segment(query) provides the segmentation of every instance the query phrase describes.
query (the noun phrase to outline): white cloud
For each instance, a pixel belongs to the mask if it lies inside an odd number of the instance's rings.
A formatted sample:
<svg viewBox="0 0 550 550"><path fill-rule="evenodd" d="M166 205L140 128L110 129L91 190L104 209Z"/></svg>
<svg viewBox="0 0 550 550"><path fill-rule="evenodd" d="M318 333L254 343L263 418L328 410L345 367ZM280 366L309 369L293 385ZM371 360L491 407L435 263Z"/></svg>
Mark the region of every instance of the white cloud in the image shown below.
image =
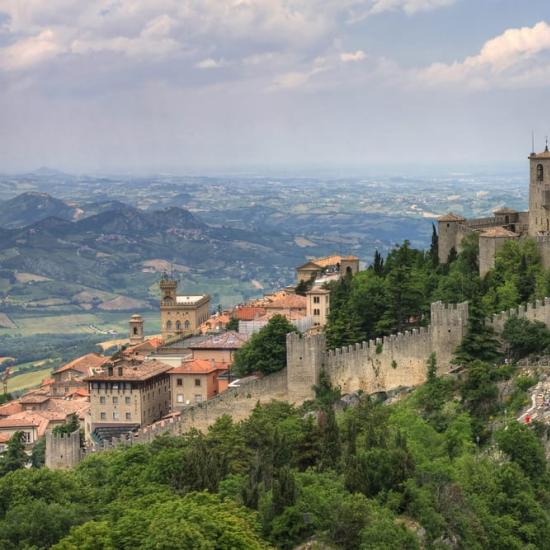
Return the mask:
<svg viewBox="0 0 550 550"><path fill-rule="evenodd" d="M353 6L352 15L349 20L352 22L357 22L372 16L378 15L385 12L398 11L402 11L409 15L448 7L454 4L457 0L367 0L363 2L355 2Z"/></svg>
<svg viewBox="0 0 550 550"><path fill-rule="evenodd" d="M531 27L509 29L500 35L486 42L478 54L450 64L436 63L418 72L418 79L427 85L444 85L463 84L471 88L508 87L537 85L550 83L550 25L542 21Z"/></svg>
<svg viewBox="0 0 550 550"><path fill-rule="evenodd" d="M55 32L49 29L45 29L38 34L18 41L7 47L0 50L0 68L11 70L26 69L42 62L53 58L64 51L64 47Z"/></svg>
<svg viewBox="0 0 550 550"><path fill-rule="evenodd" d="M212 58L207 58L200 61L194 65L198 68L203 69L213 69L221 67L223 63L220 61L216 60Z"/></svg>
<svg viewBox="0 0 550 550"><path fill-rule="evenodd" d="M341 61L345 63L350 62L355 62L365 60L366 56L365 52L361 50L358 50L354 52L344 52L340 54L340 57Z"/></svg>

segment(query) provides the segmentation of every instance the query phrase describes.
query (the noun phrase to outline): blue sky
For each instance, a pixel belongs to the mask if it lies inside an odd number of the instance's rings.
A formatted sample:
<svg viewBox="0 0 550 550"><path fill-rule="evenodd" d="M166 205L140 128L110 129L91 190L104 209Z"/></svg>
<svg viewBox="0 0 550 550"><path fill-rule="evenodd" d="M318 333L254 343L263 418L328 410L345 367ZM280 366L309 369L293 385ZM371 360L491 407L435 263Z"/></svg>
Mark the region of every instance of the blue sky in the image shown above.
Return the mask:
<svg viewBox="0 0 550 550"><path fill-rule="evenodd" d="M261 168L325 166L354 169L373 166L489 163L494 165L523 162L530 148L531 129L536 132L540 149L550 126L547 108L550 89L550 2L544 0L50 0L0 0L0 171L26 170L45 165L71 171L187 172L232 169L250 166Z"/></svg>

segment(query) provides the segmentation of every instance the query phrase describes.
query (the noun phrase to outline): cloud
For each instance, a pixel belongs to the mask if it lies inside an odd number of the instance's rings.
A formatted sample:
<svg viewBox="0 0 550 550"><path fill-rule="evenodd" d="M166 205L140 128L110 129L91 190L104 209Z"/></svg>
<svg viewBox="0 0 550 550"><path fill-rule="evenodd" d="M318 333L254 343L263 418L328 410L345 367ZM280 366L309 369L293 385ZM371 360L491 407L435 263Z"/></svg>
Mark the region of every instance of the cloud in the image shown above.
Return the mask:
<svg viewBox="0 0 550 550"><path fill-rule="evenodd" d="M355 62L365 60L366 56L365 52L361 50L358 50L354 52L343 52L340 54L340 58L342 62L346 63L351 62Z"/></svg>
<svg viewBox="0 0 550 550"><path fill-rule="evenodd" d="M435 63L418 72L418 80L430 86L462 84L475 89L495 87L516 87L535 86L550 83L550 25L542 21L531 27L508 29L500 35L487 41L478 54L450 64Z"/></svg>
<svg viewBox="0 0 550 550"><path fill-rule="evenodd" d="M55 32L49 29L45 29L38 34L18 41L0 50L0 67L9 71L28 68L47 60L52 59L64 51L64 48Z"/></svg>
<svg viewBox="0 0 550 550"><path fill-rule="evenodd" d="M211 69L220 68L223 64L223 62L221 61L216 60L212 58L207 58L200 61L195 64L196 67L202 69Z"/></svg>
<svg viewBox="0 0 550 550"><path fill-rule="evenodd" d="M362 2L356 2L349 21L355 23L372 16L378 15L386 12L401 11L409 15L413 15L419 12L425 12L448 7L454 4L457 0L369 0Z"/></svg>

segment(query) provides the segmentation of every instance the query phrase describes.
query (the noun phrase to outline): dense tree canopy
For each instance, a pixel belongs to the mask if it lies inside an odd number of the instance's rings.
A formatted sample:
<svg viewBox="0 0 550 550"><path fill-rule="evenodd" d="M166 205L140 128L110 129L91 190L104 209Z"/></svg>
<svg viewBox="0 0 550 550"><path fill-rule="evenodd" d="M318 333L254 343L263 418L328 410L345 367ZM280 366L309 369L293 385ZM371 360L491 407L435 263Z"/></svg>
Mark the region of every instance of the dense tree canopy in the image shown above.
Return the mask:
<svg viewBox="0 0 550 550"><path fill-rule="evenodd" d="M236 352L233 369L236 375L242 376L254 372L260 372L264 374L270 374L286 367L286 335L290 332L296 331L295 327L282 315L274 315L269 321L266 326L252 336L248 342Z"/></svg>

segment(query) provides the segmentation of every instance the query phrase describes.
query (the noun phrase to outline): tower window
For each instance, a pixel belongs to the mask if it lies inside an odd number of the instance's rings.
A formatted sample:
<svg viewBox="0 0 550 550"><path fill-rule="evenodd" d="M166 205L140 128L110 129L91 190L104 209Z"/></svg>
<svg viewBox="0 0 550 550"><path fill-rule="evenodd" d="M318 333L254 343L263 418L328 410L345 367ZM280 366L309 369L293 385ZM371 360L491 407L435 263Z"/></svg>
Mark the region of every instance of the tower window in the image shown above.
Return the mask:
<svg viewBox="0 0 550 550"><path fill-rule="evenodd" d="M134 327L133 330L133 334L136 335L138 334L138 330L137 327Z"/></svg>
<svg viewBox="0 0 550 550"><path fill-rule="evenodd" d="M176 330L178 330L178 332L181 328L181 323L178 319L178 321L176 321Z"/></svg>
<svg viewBox="0 0 550 550"><path fill-rule="evenodd" d="M542 182L544 177L544 171L543 166L542 164L538 164L537 167L536 172L537 170L537 181Z"/></svg>
<svg viewBox="0 0 550 550"><path fill-rule="evenodd" d="M167 330L171 330L172 328L172 323L169 319L166 323L166 328Z"/></svg>

